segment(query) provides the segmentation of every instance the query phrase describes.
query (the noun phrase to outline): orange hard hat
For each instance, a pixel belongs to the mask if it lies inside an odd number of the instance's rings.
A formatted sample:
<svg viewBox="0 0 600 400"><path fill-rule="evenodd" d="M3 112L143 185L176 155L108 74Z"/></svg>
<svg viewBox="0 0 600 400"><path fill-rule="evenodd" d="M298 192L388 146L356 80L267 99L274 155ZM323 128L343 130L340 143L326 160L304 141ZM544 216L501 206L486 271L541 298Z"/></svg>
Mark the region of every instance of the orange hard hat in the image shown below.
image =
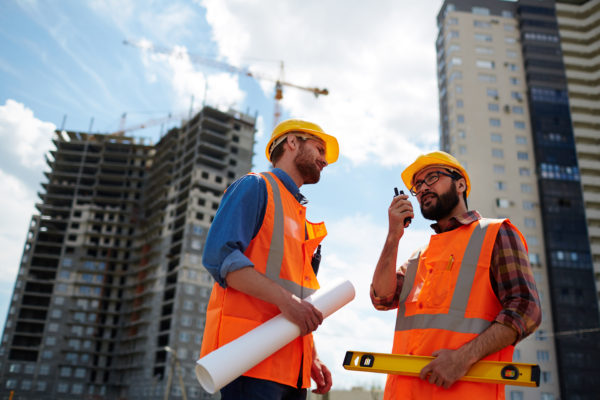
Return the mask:
<svg viewBox="0 0 600 400"><path fill-rule="evenodd" d="M271 154L273 150L277 145L276 140L291 132L303 132L322 140L325 145L325 158L328 164L331 164L338 160L339 152L339 146L336 138L325 133L321 127L313 123L297 119L289 119L278 124L273 131L270 139L266 147L266 156L269 161L271 161Z"/></svg>

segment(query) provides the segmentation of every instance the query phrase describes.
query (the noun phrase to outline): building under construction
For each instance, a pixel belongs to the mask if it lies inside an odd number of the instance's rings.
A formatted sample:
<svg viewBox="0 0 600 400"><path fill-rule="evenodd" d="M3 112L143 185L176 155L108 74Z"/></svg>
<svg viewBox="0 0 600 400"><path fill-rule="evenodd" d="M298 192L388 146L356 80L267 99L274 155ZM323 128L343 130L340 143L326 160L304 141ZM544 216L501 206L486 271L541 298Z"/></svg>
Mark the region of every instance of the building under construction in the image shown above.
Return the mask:
<svg viewBox="0 0 600 400"><path fill-rule="evenodd" d="M48 156L49 171L36 208L40 212L32 217L2 339L0 357L0 398L25 399L116 399L211 398L199 386L192 371L199 352L212 279L201 265L201 254L207 232L226 186L251 169L255 128L255 117L206 107L179 128L172 129L154 146L126 136L56 131L53 141L56 148Z"/></svg>

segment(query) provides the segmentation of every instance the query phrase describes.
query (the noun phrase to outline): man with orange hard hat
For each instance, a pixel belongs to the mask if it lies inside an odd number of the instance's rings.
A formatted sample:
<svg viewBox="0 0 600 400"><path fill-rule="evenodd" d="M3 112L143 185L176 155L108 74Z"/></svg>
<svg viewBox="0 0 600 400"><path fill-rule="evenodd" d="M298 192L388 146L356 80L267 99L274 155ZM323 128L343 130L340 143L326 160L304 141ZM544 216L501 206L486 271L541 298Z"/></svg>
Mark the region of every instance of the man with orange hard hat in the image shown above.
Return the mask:
<svg viewBox="0 0 600 400"><path fill-rule="evenodd" d="M311 376L318 386L313 392L322 394L328 392L332 384L330 371L318 358L311 334L323 321L323 314L304 298L320 288L316 276L317 263L312 261L319 245L327 233L324 223L311 223L306 220L306 200L298 190L304 184L316 184L319 180L322 169L337 160L339 151L337 140L323 131L317 124L292 118L277 125L266 148L266 157L275 167L269 172L248 174L232 184L223 197L208 234L203 255L203 263L215 280L207 310L206 323L201 350L202 357L280 314L299 326L301 333L299 337L221 389L221 399L226 400L259 399L272 400L301 400L306 398Z"/></svg>
<svg viewBox="0 0 600 400"><path fill-rule="evenodd" d="M395 196L388 210L389 228L387 237L375 270L371 287L371 299L377 310L398 309L392 353L431 356L436 357L421 370L419 377L388 375L383 399L416 399L420 400L441 399L504 399L504 385L458 381L480 359L511 362L515 344L533 332L541 322L540 304L523 236L508 219L483 219L477 211L468 211L467 200L471 187L469 176L461 164L451 155L440 150L419 157L400 174L404 183L417 198L423 217L436 221L432 226L435 232L430 238L429 243L417 251L397 270L396 259L400 240L403 236L407 218L415 217L407 195Z"/></svg>

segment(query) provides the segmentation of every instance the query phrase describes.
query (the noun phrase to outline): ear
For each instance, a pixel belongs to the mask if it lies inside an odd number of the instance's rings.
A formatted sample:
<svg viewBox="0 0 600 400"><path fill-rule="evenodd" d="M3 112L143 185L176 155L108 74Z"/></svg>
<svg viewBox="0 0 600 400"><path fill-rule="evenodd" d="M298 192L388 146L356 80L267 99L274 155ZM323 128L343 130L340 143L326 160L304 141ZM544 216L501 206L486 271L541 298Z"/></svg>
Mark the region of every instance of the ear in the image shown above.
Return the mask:
<svg viewBox="0 0 600 400"><path fill-rule="evenodd" d="M286 144L292 152L298 148L299 144L299 140L296 136L292 135L288 135L286 140Z"/></svg>
<svg viewBox="0 0 600 400"><path fill-rule="evenodd" d="M457 185L457 191L461 194L467 190L466 182L464 178L462 178L456 181Z"/></svg>

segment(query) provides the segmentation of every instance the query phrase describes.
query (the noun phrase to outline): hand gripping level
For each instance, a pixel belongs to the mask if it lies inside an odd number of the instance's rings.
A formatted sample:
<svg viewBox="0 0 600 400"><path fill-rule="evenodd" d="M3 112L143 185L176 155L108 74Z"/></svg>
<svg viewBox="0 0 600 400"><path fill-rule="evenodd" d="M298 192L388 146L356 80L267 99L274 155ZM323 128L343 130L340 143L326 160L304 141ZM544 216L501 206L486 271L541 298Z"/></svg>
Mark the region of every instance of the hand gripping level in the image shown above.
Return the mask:
<svg viewBox="0 0 600 400"><path fill-rule="evenodd" d="M420 371L435 357L360 352L354 351L347 351L343 363L343 367L348 370L415 376L419 376ZM540 367L534 364L512 363L493 361L479 361L471 367L465 375L460 380L475 382L503 384L532 387L538 387L540 382Z"/></svg>

